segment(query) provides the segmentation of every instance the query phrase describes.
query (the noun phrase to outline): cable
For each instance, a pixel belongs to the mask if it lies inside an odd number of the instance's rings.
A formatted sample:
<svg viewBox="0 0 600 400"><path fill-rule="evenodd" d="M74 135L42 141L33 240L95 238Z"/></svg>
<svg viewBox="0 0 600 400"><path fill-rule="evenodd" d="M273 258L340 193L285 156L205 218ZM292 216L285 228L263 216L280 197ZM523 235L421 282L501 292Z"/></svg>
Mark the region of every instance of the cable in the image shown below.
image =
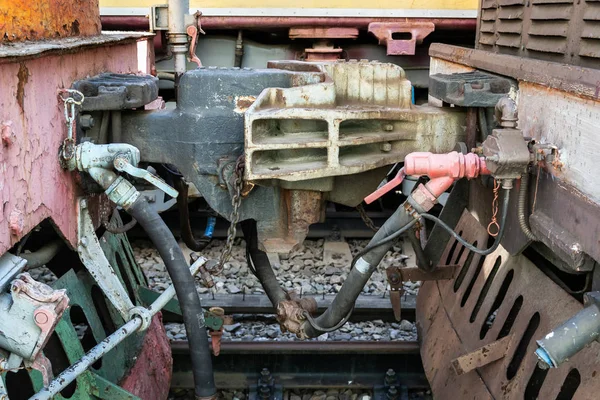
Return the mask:
<svg viewBox="0 0 600 400"><path fill-rule="evenodd" d="M501 224L499 232L492 246L487 249L480 249L474 246L469 243L459 235L449 226L443 221L437 217L427 213L419 214L424 218L434 222L445 230L467 249L478 254L485 256L490 254L496 250L500 244L505 231L507 218L510 189L505 189L504 192L505 193L502 204Z"/></svg>
<svg viewBox="0 0 600 400"><path fill-rule="evenodd" d="M381 240L367 247L359 252L353 259L351 265L351 270L358 260L363 256L373 250L373 249L388 243L398 238L410 228L415 225L419 221L416 219L414 219L408 223L401 228L397 231Z"/></svg>
<svg viewBox="0 0 600 400"><path fill-rule="evenodd" d="M324 333L332 332L342 327L350 318L353 312L355 307L353 306L351 310L348 313L339 323L334 326L330 328L325 328L321 326L317 323L315 319L313 319L309 312L305 311L304 310L303 315L311 326L315 329Z"/></svg>

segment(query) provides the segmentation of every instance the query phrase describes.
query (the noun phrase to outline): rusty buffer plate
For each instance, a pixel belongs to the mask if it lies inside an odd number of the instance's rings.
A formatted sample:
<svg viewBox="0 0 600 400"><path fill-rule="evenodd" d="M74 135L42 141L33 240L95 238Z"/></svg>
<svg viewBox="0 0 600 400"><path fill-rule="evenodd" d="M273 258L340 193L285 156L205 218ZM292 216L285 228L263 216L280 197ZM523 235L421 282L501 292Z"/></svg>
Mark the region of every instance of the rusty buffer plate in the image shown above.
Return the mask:
<svg viewBox="0 0 600 400"><path fill-rule="evenodd" d="M575 399L586 400L598 398L600 391L600 358L600 345L596 341L557 369L543 370L537 366L536 341L583 308L582 305L552 281L525 256L510 256L502 247L484 258L472 253L452 239L442 255L441 263L461 265L453 280L431 281L424 283L419 293L417 304L417 319L422 341L421 354L425 370L436 399ZM488 246L488 236L485 230L469 212L465 211L455 230L480 249ZM452 365L457 358L472 360L485 358L485 350L499 345L498 340L507 349L494 361L460 375Z"/></svg>
<svg viewBox="0 0 600 400"><path fill-rule="evenodd" d="M0 30L1 42L7 42L65 37L99 35L101 29L98 0L83 1L63 0L0 0Z"/></svg>

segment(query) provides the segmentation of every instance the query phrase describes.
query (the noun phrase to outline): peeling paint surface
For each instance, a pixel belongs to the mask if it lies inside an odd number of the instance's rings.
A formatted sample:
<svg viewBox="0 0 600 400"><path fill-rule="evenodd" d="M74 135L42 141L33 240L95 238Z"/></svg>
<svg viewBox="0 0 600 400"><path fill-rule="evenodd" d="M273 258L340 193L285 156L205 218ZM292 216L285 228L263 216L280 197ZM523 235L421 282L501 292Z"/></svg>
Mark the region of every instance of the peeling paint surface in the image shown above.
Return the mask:
<svg viewBox="0 0 600 400"><path fill-rule="evenodd" d="M141 350L134 365L130 370L128 375L119 383L121 387L141 399L148 400L161 400L167 398L169 390L172 373L173 362L170 347L162 321L162 315L159 313L153 317L151 324L145 336L143 345Z"/></svg>
<svg viewBox="0 0 600 400"><path fill-rule="evenodd" d="M0 33L2 42L9 42L27 40L37 40L46 38L99 35L101 27L98 4L98 0L85 1L59 0L0 0Z"/></svg>
<svg viewBox="0 0 600 400"><path fill-rule="evenodd" d="M2 205L0 218L0 253L4 253L22 237L46 218L51 218L58 230L73 246L76 242L77 216L76 197L78 193L73 175L61 169L58 159L59 146L67 135L62 103L57 96L57 89L70 87L73 81L108 71L119 73L137 72L137 51L136 42L124 44L91 48L72 54L48 56L25 61L0 64L0 126L10 125L12 132L12 142L0 146L0 200ZM22 218L15 219L21 213Z"/></svg>

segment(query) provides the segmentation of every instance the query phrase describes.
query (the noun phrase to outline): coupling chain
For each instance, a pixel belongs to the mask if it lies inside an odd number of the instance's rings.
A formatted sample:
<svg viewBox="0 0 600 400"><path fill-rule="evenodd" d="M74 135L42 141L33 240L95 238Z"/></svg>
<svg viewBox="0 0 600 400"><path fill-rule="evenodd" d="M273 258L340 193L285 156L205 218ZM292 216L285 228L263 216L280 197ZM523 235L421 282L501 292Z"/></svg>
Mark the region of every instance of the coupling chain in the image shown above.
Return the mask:
<svg viewBox="0 0 600 400"><path fill-rule="evenodd" d="M233 247L237 232L237 224L239 221L239 210L242 202L244 185L243 178L245 166L245 160L242 154L236 161L233 173L234 180L233 187L233 195L231 201L232 207L232 211L230 215L230 225L227 232L227 237L225 249L221 254L219 261L215 269L214 274L220 273L223 269L224 265L230 258L232 253Z"/></svg>
<svg viewBox="0 0 600 400"><path fill-rule="evenodd" d="M375 232L379 231L379 227L375 225L373 221L367 214L367 213L362 204L359 204L356 208L362 220L366 226Z"/></svg>
<svg viewBox="0 0 600 400"><path fill-rule="evenodd" d="M495 179L494 182L493 195L494 195L492 203L492 215L491 222L488 224L487 231L490 236L495 237L499 234L500 228L497 220L499 197L500 182Z"/></svg>
<svg viewBox="0 0 600 400"><path fill-rule="evenodd" d="M85 99L84 95L80 91L72 89L60 89L58 93L59 97L64 102L64 114L67 127L67 137L63 142L61 148L61 156L63 160L67 161L72 159L75 153L74 128L74 124L76 113L75 107L81 105Z"/></svg>

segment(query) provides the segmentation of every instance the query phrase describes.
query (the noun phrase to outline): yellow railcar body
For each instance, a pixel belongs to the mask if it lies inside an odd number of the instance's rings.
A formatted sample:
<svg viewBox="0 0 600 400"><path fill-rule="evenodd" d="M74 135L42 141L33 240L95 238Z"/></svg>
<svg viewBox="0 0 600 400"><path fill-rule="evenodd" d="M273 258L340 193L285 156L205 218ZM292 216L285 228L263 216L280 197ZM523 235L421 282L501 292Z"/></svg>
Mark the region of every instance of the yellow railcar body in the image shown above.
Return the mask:
<svg viewBox="0 0 600 400"><path fill-rule="evenodd" d="M251 2L244 0L190 0L190 11L201 10L204 16L270 16L301 17L373 17L442 18L475 18L477 14L477 0L381 0L376 3L368 2L361 0L307 0L302 3L302 7L298 7L298 3L287 0L258 0ZM157 0L100 0L101 15L147 15L151 6L156 5Z"/></svg>

